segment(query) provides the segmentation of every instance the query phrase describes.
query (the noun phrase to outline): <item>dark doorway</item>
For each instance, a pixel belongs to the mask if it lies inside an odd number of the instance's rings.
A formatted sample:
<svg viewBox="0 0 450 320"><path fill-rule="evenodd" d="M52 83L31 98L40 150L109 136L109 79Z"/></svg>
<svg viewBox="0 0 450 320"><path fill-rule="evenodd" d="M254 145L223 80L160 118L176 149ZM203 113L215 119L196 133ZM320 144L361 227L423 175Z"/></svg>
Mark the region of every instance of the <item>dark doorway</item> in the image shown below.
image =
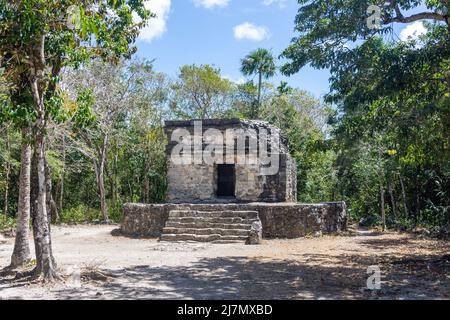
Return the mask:
<svg viewBox="0 0 450 320"><path fill-rule="evenodd" d="M217 167L218 178L217 195L219 197L235 197L235 164L221 164L217 165Z"/></svg>

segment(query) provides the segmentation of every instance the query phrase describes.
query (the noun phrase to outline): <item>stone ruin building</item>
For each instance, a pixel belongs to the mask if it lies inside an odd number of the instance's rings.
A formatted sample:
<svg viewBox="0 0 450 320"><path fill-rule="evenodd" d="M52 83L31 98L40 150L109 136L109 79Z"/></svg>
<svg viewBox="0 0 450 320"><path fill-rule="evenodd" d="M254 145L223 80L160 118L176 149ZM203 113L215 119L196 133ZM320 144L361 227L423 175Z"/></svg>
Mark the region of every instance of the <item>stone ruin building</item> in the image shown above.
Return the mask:
<svg viewBox="0 0 450 320"><path fill-rule="evenodd" d="M237 119L208 119L204 120L166 121L165 130L167 137L167 202L163 204L137 204L129 203L124 205L124 220L120 228L123 233L135 236L158 237L163 241L196 241L221 243L236 242L259 243L262 238L294 238L312 234L335 232L346 229L346 208L344 202L309 204L297 203L297 172L296 163L289 153L288 141L280 129L261 121L245 121Z"/></svg>
<svg viewBox="0 0 450 320"><path fill-rule="evenodd" d="M277 128L261 121L243 121L236 119L227 120L205 120L197 122L200 131L197 135L201 142L199 150L191 150L194 159L200 152L200 157L209 146L222 148L221 157L217 157L216 163L205 163L208 161L198 161L198 163L182 164L176 164L172 161L168 161L168 191L167 200L172 203L221 202L295 202L297 197L296 174L296 164L289 153L287 140ZM276 134L279 139L279 146L275 150L268 140L268 148L272 148L271 153L272 159L275 155L279 156L277 165L278 169L273 172L263 173L265 165L259 158L258 153L261 142L260 130L264 130L267 135ZM194 131L194 121L167 121L166 126L166 133L168 138L172 137L179 128L187 129L193 139L197 138ZM178 142L169 140L166 152L169 159ZM217 135L212 131L210 142L204 133L211 130L218 130ZM228 151L224 140L228 137L231 142ZM238 152L239 142L241 147L242 152ZM250 144L255 147L252 154Z"/></svg>

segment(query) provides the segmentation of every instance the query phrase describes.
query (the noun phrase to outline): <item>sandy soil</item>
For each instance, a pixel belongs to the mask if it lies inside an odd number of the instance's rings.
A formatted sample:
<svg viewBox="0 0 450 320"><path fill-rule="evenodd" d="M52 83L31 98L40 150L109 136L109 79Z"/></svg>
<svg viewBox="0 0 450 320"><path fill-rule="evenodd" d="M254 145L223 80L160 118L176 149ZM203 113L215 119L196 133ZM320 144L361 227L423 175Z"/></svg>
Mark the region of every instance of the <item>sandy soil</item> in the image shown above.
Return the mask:
<svg viewBox="0 0 450 320"><path fill-rule="evenodd" d="M3 272L0 279L0 299L429 299L450 299L449 246L447 242L419 238L409 234L388 233L380 234L373 231L353 231L345 235L287 240L266 240L259 247L236 244L159 243L156 239L134 239L111 235L111 231L118 226L78 226L74 227L53 227L54 254L59 264L60 272L67 275L66 280L52 285L43 285L14 278L14 273ZM370 290L366 288L367 266L378 265L381 270L382 279L381 290ZM13 238L2 238L0 242L0 269L8 265L13 246Z"/></svg>

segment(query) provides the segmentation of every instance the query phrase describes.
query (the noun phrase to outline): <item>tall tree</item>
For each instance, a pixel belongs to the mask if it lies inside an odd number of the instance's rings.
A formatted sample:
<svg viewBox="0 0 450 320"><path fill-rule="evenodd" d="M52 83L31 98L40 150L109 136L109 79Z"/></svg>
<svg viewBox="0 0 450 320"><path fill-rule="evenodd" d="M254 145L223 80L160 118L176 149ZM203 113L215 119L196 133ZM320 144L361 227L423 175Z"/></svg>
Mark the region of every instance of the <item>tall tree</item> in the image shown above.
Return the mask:
<svg viewBox="0 0 450 320"><path fill-rule="evenodd" d="M155 113L153 104L165 101L166 77L153 71L152 61L134 61L127 65L123 64L116 66L105 64L100 61L96 61L79 70L72 70L65 73L63 81L67 89L73 97L88 89L92 92L94 100L92 107L96 120L92 126L74 130L79 138L72 141L79 151L92 160L98 189L103 222L106 223L108 218L107 205L107 192L105 184L105 173L107 169L107 159L111 160L109 179L111 183L111 191L114 205L117 199L116 181L117 177L117 157L111 156L111 152L118 152L119 146L125 144L123 133L128 127L128 122L132 123L135 119L136 115L140 115L143 127L151 124L144 122L150 120L146 113Z"/></svg>
<svg viewBox="0 0 450 320"><path fill-rule="evenodd" d="M314 97L309 93L298 89L281 86L271 95L268 103L264 104L261 113L261 118L281 128L288 138L290 143L290 151L297 162L297 182L298 200L305 202L318 202L335 200L333 194L336 184L335 173L332 166L335 155L329 146L326 137L329 132L329 128L326 123L331 111L330 107Z"/></svg>
<svg viewBox="0 0 450 320"><path fill-rule="evenodd" d="M30 130L31 122L33 118L32 100L29 86L27 84L27 75L24 69L20 70L11 80L10 76L6 81L6 76L1 75L3 80L0 118L0 122L12 123L16 129L19 129L21 133L21 150L18 201L16 219L16 235L14 247L11 259L11 267L14 268L26 265L31 259L29 243L30 209L30 191L31 186L30 181L32 148L31 143Z"/></svg>
<svg viewBox="0 0 450 320"><path fill-rule="evenodd" d="M317 68L328 68L332 75L330 79L331 89L325 100L335 104L338 110L333 134L336 139L338 156L336 164L339 174L341 193L350 203L350 211L371 214L376 212L378 202L382 220L392 221L388 214L395 211L395 201L391 201L391 208L385 211L385 183L391 195L402 194L404 213L403 217L413 223L429 223L448 224L450 209L448 190L450 185L449 150L447 141L449 136L450 52L449 44L450 32L448 14L450 5L448 1L387 1L383 3L376 1L302 1L295 22L298 35L281 55L289 60L282 68L282 72L288 75L294 74L307 64ZM422 23L427 33L414 39L398 41L393 26L411 22ZM381 10L380 20L374 19L371 5L378 5ZM378 162L369 171L362 163Z"/></svg>
<svg viewBox="0 0 450 320"><path fill-rule="evenodd" d="M18 211L16 219L16 234L15 243L11 259L11 267L14 268L23 266L31 260L31 256L29 244L30 205L31 169L31 155L32 151L29 133L29 129L25 127L22 130L22 139L21 162L19 184L19 192Z"/></svg>
<svg viewBox="0 0 450 320"><path fill-rule="evenodd" d="M76 70L65 75L65 83L69 90L75 95L89 88L92 92L94 100L92 108L96 118L93 125L76 130L84 143L79 149L92 160L97 184L103 223L107 223L108 217L106 198L105 177L105 170L110 141L116 132L116 128L119 118L123 118L127 111L126 100L128 92L123 84L121 77L121 67L107 64L97 61L92 64L80 70Z"/></svg>
<svg viewBox="0 0 450 320"><path fill-rule="evenodd" d="M236 116L250 119L254 117L258 108L257 104L258 88L251 80L242 84L237 84L236 89L234 92L232 104L232 110L231 110L234 114L230 116Z"/></svg>
<svg viewBox="0 0 450 320"><path fill-rule="evenodd" d="M210 65L201 65L199 66L195 65L186 65L181 67L177 82L173 86L173 96L170 102L170 108L176 117L185 118L197 118L201 119L213 117L220 117L230 106L232 90L232 83L228 80L223 78L220 74L220 69L214 67Z"/></svg>
<svg viewBox="0 0 450 320"><path fill-rule="evenodd" d="M67 1L29 0L13 1L0 0L0 15L2 19L2 27L0 31L0 53L6 58L1 60L7 80L14 84L20 84L19 75L25 74L25 84L32 97L32 123L33 167L31 197L35 201L32 208L33 228L37 263L34 276L50 282L56 277L56 266L52 253L50 227L46 205L45 152L45 134L49 119L62 122L68 119L70 110L64 110L58 83L63 66L72 65L78 66L88 59L98 56L111 62L118 61L122 56L129 57L135 50L132 44L138 35L140 29L152 14L144 8L144 1L85 1L75 0ZM135 13L142 21L135 24L133 19ZM78 120L82 120L87 110L78 114ZM19 112L18 117L24 117Z"/></svg>
<svg viewBox="0 0 450 320"><path fill-rule="evenodd" d="M261 106L261 98L262 82L263 78L268 79L276 74L276 66L274 62L274 58L269 50L261 48L254 51L253 51L241 60L241 71L244 75L248 76L253 75L258 75L258 86L257 105L259 109ZM251 118L257 117L257 112L255 111Z"/></svg>
<svg viewBox="0 0 450 320"><path fill-rule="evenodd" d="M395 39L394 26L419 21L430 20L444 25L449 29L449 1L425 0L406 0L402 1L394 0L383 1L373 0L359 0L337 1L320 0L311 2L310 0L298 0L300 6L295 21L295 30L298 35L292 39L291 45L283 51L282 56L289 61L280 68L284 74L292 75L308 64L315 68L330 68L333 75L343 67L348 66L347 57L357 48L359 43L370 41L373 37L380 36L389 39ZM380 10L378 18L374 5Z"/></svg>
<svg viewBox="0 0 450 320"><path fill-rule="evenodd" d="M10 134L11 128L10 130L11 125L7 125L4 130L5 138L5 143L6 151L3 156L4 160L3 162L4 164L5 175L4 192L4 206L3 211L5 216L8 216L8 202L9 198L10 180L12 163L11 162L12 157L11 156L11 141Z"/></svg>

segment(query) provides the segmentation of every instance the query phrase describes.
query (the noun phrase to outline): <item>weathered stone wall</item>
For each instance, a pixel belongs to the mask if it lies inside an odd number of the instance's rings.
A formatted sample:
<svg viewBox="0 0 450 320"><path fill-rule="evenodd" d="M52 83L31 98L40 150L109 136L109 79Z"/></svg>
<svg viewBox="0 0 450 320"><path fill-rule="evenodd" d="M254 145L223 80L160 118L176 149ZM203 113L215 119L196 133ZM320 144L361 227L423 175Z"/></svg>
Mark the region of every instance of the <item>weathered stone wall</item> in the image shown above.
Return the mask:
<svg viewBox="0 0 450 320"><path fill-rule="evenodd" d="M286 180L286 184L287 184L285 189L287 193L286 196L286 201L289 202L297 202L297 163L295 159L289 155L289 156L286 160L286 169L284 173L285 175Z"/></svg>
<svg viewBox="0 0 450 320"><path fill-rule="evenodd" d="M247 202L254 201L259 198L260 194L262 193L264 181L264 177L260 175L259 164L257 163L254 165L242 165L236 164L236 182L235 189L236 199L239 201L243 201Z"/></svg>
<svg viewBox="0 0 450 320"><path fill-rule="evenodd" d="M236 178L235 189L236 202L252 202L256 201L269 202L283 202L296 201L296 167L295 162L289 154L287 140L281 133L279 129L261 121L242 121L238 119L228 119L218 120L210 119L202 121L202 129L199 133L194 130L194 120L186 121L167 121L165 129L169 142L166 149L168 165L168 186L167 201L173 203L186 203L223 202L216 197L217 187L217 165L203 163L189 164L176 164L171 161L172 150L177 146L177 142L172 141L172 133L178 129L184 129L191 134L191 142L198 138L202 146L200 151L190 150L193 159L208 147L220 145L223 149L222 163L226 163L231 158L235 163ZM240 130L258 134L259 130L265 129L269 132L277 132L280 136L280 145L278 149L272 149L271 154L280 154L279 173L272 175L263 175L262 171L264 166L256 155L251 154L246 146L246 156L253 162L244 164L239 162L239 157L236 153L236 147L233 154L227 154L226 141L222 139L214 139L210 141L205 141L204 133L212 128L225 137L228 129ZM258 136L255 137L257 143Z"/></svg>
<svg viewBox="0 0 450 320"><path fill-rule="evenodd" d="M121 231L125 234L130 236L147 237L160 237L162 230L169 215L169 204L147 204L129 203L124 205L123 208L124 218L121 224Z"/></svg>
<svg viewBox="0 0 450 320"><path fill-rule="evenodd" d="M300 237L317 232L330 233L338 231L345 230L347 222L345 202L334 202L332 203L311 204L289 203L279 203L215 204L134 204L130 203L124 205L124 219L121 226L122 232L131 236L159 237L171 210L227 211L258 211L263 227L263 238L295 238Z"/></svg>
<svg viewBox="0 0 450 320"><path fill-rule="evenodd" d="M169 202L183 201L184 199L188 199L192 202L198 202L214 198L216 193L216 187L214 173L215 175L214 166L200 165L193 164L188 166L184 165L176 165L168 161L168 171L167 178L169 182L169 188L167 198Z"/></svg>

